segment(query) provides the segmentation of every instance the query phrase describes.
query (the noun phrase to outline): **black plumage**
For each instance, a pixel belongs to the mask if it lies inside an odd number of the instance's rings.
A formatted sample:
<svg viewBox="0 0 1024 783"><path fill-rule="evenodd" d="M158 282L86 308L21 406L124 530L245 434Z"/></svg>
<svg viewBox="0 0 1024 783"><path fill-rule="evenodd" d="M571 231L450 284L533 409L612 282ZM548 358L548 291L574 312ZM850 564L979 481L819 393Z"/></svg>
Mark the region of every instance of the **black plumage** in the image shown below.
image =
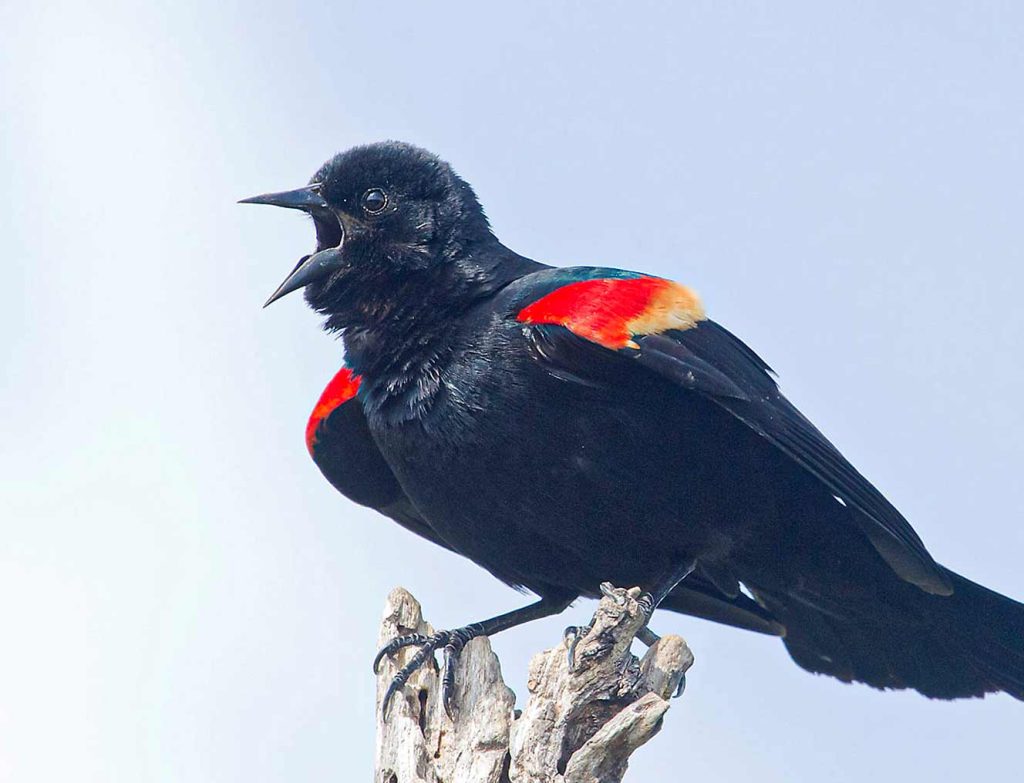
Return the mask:
<svg viewBox="0 0 1024 783"><path fill-rule="evenodd" d="M595 268L555 269L515 254L495 238L471 188L440 159L416 147L392 142L352 149L328 161L306 188L249 200L307 210L316 225L318 243L270 300L302 287L308 301L345 340L347 394L324 399L311 426L311 453L325 475L345 496L381 511L414 532L469 558L503 581L539 595L540 603L430 640L405 640L431 649L448 644L456 654L466 639L560 610L578 596L595 596L602 581L644 587L652 605L782 637L796 663L809 670L884 688L912 688L934 698L959 698L1001 690L1024 699L1024 607L937 565L906 520L779 391L769 367L741 341L705 316L698 298L683 286L639 273Z"/></svg>

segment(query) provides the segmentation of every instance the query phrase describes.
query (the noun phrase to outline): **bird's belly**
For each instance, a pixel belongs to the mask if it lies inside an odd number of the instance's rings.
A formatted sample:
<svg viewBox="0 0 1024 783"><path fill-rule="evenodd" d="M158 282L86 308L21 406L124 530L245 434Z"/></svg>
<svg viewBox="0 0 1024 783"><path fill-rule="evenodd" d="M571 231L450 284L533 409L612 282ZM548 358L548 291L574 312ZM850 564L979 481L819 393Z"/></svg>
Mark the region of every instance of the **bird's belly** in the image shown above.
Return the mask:
<svg viewBox="0 0 1024 783"><path fill-rule="evenodd" d="M434 410L446 428L418 423L399 426L377 434L381 447L409 497L439 535L455 549L509 583L524 585L542 593L553 586L592 594L601 581L649 585L673 562L711 552L722 554L767 509L766 486L758 487L757 450L741 440L729 443L711 436L717 420L704 405L671 388L635 389L612 393L554 380L532 390L496 395L485 410Z"/></svg>

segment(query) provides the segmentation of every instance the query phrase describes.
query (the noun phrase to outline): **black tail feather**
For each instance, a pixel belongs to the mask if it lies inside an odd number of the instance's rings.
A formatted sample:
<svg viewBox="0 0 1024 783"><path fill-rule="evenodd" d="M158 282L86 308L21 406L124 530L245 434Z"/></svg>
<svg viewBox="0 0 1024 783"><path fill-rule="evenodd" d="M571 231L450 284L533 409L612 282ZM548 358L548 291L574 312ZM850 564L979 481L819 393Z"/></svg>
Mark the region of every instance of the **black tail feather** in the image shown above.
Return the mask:
<svg viewBox="0 0 1024 783"><path fill-rule="evenodd" d="M931 698L948 699L982 696L987 693L1002 691L1024 701L1024 605L946 570L955 590L951 596L930 595L920 591L894 591L892 604L872 613L838 614L814 602L789 595L761 594L764 604L786 627L785 644L796 663L808 670L885 689L912 688Z"/></svg>
<svg viewBox="0 0 1024 783"><path fill-rule="evenodd" d="M952 572L948 572L955 589L949 600L953 601L956 627L953 631L977 667L987 675L994 686L1024 701L1024 605L975 583Z"/></svg>

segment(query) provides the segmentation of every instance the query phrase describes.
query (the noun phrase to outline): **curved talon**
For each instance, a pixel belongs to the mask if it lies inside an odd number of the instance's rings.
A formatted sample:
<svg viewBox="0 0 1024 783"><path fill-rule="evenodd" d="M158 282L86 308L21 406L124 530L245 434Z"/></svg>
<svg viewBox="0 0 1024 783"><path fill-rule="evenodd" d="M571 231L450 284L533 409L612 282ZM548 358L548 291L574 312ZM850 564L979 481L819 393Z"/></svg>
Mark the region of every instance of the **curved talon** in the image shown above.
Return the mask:
<svg viewBox="0 0 1024 783"><path fill-rule="evenodd" d="M469 626L453 631L440 631L430 636L419 634L411 634L394 639L378 652L374 662L374 673L378 672L379 665L385 656L389 656L406 646L419 645L420 650L393 676L382 700L382 716L387 719L390 703L396 693L401 690L415 672L443 646L444 650L444 658L441 677L441 696L442 704L448 717L453 719L453 697L455 682L455 669L462 650L469 641L483 634L484 629L477 626Z"/></svg>
<svg viewBox="0 0 1024 783"><path fill-rule="evenodd" d="M623 594L610 582L605 581L599 585L599 589L602 596L612 599L618 607L625 606L626 600Z"/></svg>
<svg viewBox="0 0 1024 783"><path fill-rule="evenodd" d="M567 656L567 667L569 672L574 671L574 654L575 648L579 634L580 626L567 626L563 632L563 640L566 644Z"/></svg>
<svg viewBox="0 0 1024 783"><path fill-rule="evenodd" d="M681 673L675 690L672 697L673 699L678 698L682 695L685 690L687 681L685 672Z"/></svg>
<svg viewBox="0 0 1024 783"><path fill-rule="evenodd" d="M406 665L401 668L391 681L382 702L382 715L386 720L390 703L395 694L402 688L411 676L417 670L431 657L436 650L446 640L440 634L436 634L432 637L423 637L422 646ZM400 646L407 646L415 642L409 642Z"/></svg>
<svg viewBox="0 0 1024 783"><path fill-rule="evenodd" d="M429 638L422 634L410 634L397 637L380 649L375 656L372 666L374 674L379 674L379 666L384 657L389 657L404 647L416 644L421 644L427 642Z"/></svg>
<svg viewBox="0 0 1024 783"><path fill-rule="evenodd" d="M455 687L455 668L463 646L450 642L444 649L444 658L441 681L441 698L443 709L450 720L454 721L454 709L453 698Z"/></svg>
<svg viewBox="0 0 1024 783"><path fill-rule="evenodd" d="M441 681L441 701L446 714L454 722L454 704L453 699L455 688L455 675L457 663L466 644L474 638L483 634L483 629L476 626L468 626L468 627L451 632L451 637L444 649L444 658Z"/></svg>
<svg viewBox="0 0 1024 783"><path fill-rule="evenodd" d="M563 633L563 640L567 642L567 655L568 671L571 673L577 671L575 656L575 652L578 645L582 639L593 627L593 620L587 626L568 626Z"/></svg>
<svg viewBox="0 0 1024 783"><path fill-rule="evenodd" d="M648 592L643 592L637 599L637 603L648 619L649 620L652 615L655 608L655 600L652 594Z"/></svg>

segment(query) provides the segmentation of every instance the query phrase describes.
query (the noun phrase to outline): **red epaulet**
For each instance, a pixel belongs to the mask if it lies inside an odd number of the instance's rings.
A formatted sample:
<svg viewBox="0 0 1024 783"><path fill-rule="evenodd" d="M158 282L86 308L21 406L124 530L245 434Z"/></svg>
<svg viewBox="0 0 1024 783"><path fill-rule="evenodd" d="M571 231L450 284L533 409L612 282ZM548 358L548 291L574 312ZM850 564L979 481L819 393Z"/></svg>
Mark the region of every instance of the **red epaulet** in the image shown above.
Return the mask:
<svg viewBox="0 0 1024 783"><path fill-rule="evenodd" d="M348 367L342 367L325 388L312 412L307 424L305 434L307 448L312 456L316 438L317 430L321 422L329 416L336 409L356 396L360 385L361 377L357 375Z"/></svg>
<svg viewBox="0 0 1024 783"><path fill-rule="evenodd" d="M600 278L569 283L544 296L521 310L516 317L519 321L531 324L557 324L567 328L579 336L613 350L638 347L632 338L674 329L681 330L692 328L706 317L700 298L690 288L663 278L641 276L634 278Z"/></svg>

